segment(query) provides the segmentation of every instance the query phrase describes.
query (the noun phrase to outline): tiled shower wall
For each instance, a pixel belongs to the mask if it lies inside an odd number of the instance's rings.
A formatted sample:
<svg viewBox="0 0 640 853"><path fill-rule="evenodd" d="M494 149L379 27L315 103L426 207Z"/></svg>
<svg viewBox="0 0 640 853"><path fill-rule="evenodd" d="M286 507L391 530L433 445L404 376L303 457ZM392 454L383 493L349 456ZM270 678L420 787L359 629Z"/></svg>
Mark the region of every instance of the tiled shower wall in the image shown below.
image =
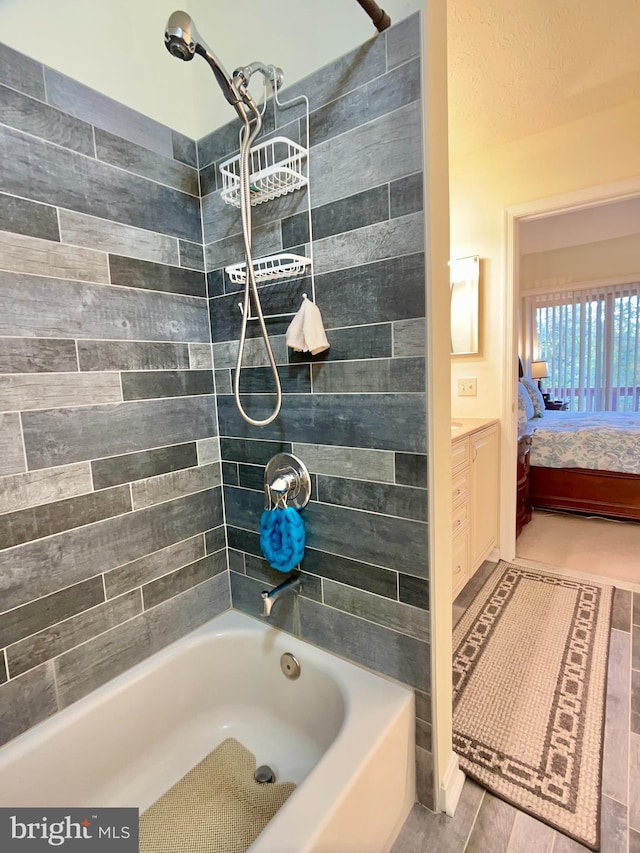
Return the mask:
<svg viewBox="0 0 640 853"><path fill-rule="evenodd" d="M0 743L8 740L230 605L218 460L223 459L233 606L256 614L263 585L282 580L261 558L257 538L264 464L276 451L294 451L313 472L313 500L304 512L308 536L303 597L297 614L284 599L273 612L276 623L332 650L416 688L418 783L421 802L432 804L431 762L425 405L424 280L418 22L415 15L283 94L306 93L311 101L311 184L317 297L332 346L327 355L313 359L288 353L283 335L290 318L268 322L285 392L282 414L269 429L248 429L236 412L230 393L239 329L238 297L221 268L243 257L237 212L219 202L216 165L237 147L237 122L199 141L199 164L192 141L5 47L0 47L0 270ZM302 192L254 210L254 255L307 248L307 194ZM270 382L261 343L249 340L242 381L245 406L256 415L271 410ZM262 289L265 312L296 311L303 293L313 296L309 278L277 283ZM266 130L306 142L300 108L265 115ZM207 296L209 300L222 439L218 441ZM203 258L198 177L202 189L205 254Z"/></svg>
<svg viewBox="0 0 640 853"><path fill-rule="evenodd" d="M2 45L0 49L0 562L0 742L5 742L230 606L205 272L195 143Z"/></svg>
<svg viewBox="0 0 640 853"><path fill-rule="evenodd" d="M315 643L408 684L416 689L418 789L421 802L432 805L430 674L425 377L425 318L419 20L416 15L282 93L283 100L303 92L310 98L310 170L316 301L323 315L331 350L314 358L287 350L284 334L291 317L269 320L268 326L283 386L282 412L274 423L264 428L249 427L237 413L231 392L240 329L239 294L223 272L224 265L244 260L238 211L220 201L217 165L238 148L237 120L201 140L198 145L202 182L205 255L208 278L233 606L251 614L260 613L260 590L283 579L262 560L258 536L264 465L273 454L284 450L298 455L313 473L312 501L304 511L308 547L303 561L304 581L298 613L292 599L282 599L274 609L273 621ZM255 257L281 251L308 252L307 190L253 208ZM245 408L253 417L265 418L273 408L273 386L265 351L252 324L240 382ZM312 296L310 278L280 281L261 288L263 311L273 315L298 310L303 293ZM306 142L306 128L299 105L266 113L266 132Z"/></svg>

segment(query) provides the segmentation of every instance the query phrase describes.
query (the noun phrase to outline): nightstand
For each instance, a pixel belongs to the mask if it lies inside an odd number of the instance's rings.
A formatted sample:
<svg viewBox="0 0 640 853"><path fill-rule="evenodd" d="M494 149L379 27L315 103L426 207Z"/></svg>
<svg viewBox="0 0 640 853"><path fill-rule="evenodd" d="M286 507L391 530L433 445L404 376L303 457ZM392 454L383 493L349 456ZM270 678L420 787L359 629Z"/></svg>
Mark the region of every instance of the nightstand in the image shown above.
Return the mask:
<svg viewBox="0 0 640 853"><path fill-rule="evenodd" d="M516 513L516 538L519 536L522 529L531 520L532 512L529 496L529 475L530 469L529 456L532 438L532 432L527 432L518 436L517 451L517 490Z"/></svg>
<svg viewBox="0 0 640 853"><path fill-rule="evenodd" d="M545 400L545 409L550 410L567 411L570 403L560 400Z"/></svg>

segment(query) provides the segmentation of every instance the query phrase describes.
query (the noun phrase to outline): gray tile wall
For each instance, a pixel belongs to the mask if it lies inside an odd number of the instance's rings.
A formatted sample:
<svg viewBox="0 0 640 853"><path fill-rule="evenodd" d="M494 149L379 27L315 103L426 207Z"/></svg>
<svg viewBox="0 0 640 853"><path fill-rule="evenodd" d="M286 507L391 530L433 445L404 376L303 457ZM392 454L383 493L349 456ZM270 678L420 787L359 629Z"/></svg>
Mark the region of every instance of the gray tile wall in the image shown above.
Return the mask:
<svg viewBox="0 0 640 853"><path fill-rule="evenodd" d="M237 287L225 277L223 266L243 260L239 213L221 201L216 166L238 146L235 121L198 142L203 192L204 249L208 276L233 606L252 614L260 613L260 590L283 579L261 556L258 534L264 465L274 453L285 450L303 458L313 475L313 496L304 513L308 543L302 566L305 577L297 616L286 598L275 607L273 620L286 630L298 629L306 639L412 686L416 690L418 787L422 803L432 806L430 643L425 382L425 280L423 228L419 29L416 15L282 93L310 96L310 166L315 268L315 294L331 345L329 353L313 358L287 350L284 335L290 319L267 321L285 395L280 416L268 428L251 428L240 418L230 395L240 327ZM304 249L309 240L306 190L254 208L254 255ZM244 407L255 417L265 417L273 408L272 383L263 346L251 328L241 380ZM292 312L298 309L303 292L311 296L310 278L277 282L261 288L264 313ZM304 140L306 129L298 107L267 116L276 133Z"/></svg>
<svg viewBox="0 0 640 853"><path fill-rule="evenodd" d="M0 500L0 743L7 741L230 606L220 466L195 143L0 44Z"/></svg>
<svg viewBox="0 0 640 853"><path fill-rule="evenodd" d="M311 99L310 164L316 270L315 291L332 349L316 359L287 351L284 335L289 319L268 322L285 397L280 418L265 430L250 428L239 418L230 395L239 333L238 292L224 276L223 266L243 259L239 212L220 203L218 166L237 146L236 121L195 143L0 44L0 737L2 744L233 604L249 614L260 612L260 590L283 579L262 558L257 535L264 465L275 452L290 451L303 458L312 473L313 500L304 513L308 536L299 613L285 600L274 610L274 621L286 630L413 687L417 696L416 745L419 799L432 806L425 364L425 292L418 22L415 15L283 93L284 98L304 92ZM304 191L254 209L254 252L304 251L309 238ZM272 390L263 346L251 329L242 379L245 407L256 416L271 410ZM267 313L294 312L312 288L308 277L262 287L263 305ZM268 108L264 130L305 142L306 128L298 106L277 115Z"/></svg>

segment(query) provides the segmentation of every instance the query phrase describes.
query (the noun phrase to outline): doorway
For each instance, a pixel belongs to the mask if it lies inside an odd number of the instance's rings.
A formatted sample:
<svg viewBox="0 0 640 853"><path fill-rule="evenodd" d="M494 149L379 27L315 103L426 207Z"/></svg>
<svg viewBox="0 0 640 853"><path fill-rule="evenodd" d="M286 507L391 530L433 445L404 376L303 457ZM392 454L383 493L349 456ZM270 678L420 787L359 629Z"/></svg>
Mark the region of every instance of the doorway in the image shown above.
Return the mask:
<svg viewBox="0 0 640 853"><path fill-rule="evenodd" d="M502 558L508 561L516 559L516 538L515 527L516 505L516 491L513 484L517 482L517 389L513 377L518 375L518 346L520 282L518 229L521 223L532 221L605 204L640 197L640 178L633 178L624 181L592 187L570 193L530 202L509 208L505 212L504 224L505 270L504 293L505 342L503 367L502 412L503 434L501 461L501 524L500 551Z"/></svg>

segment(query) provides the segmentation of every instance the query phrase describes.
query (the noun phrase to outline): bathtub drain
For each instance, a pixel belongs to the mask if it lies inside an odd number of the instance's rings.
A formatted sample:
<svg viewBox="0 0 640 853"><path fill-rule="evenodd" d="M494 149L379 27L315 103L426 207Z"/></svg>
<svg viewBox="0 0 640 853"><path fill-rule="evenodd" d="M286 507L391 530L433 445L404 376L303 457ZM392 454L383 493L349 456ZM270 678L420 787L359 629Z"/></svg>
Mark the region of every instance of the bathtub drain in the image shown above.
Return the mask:
<svg viewBox="0 0 640 853"><path fill-rule="evenodd" d="M273 769L266 765L262 765L255 770L254 777L255 781L261 784L266 783L271 783L275 782L276 778Z"/></svg>

